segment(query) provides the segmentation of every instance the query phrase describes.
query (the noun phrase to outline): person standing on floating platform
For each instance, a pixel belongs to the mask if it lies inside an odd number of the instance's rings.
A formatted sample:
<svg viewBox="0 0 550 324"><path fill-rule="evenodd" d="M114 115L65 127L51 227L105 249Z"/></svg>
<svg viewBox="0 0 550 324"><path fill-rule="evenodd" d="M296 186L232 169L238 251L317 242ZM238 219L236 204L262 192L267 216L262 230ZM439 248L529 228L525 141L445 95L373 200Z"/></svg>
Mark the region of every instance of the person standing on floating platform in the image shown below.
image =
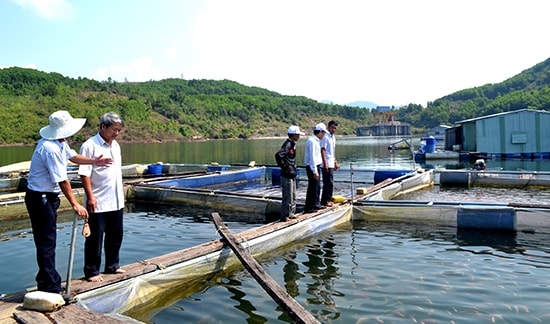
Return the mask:
<svg viewBox="0 0 550 324"><path fill-rule="evenodd" d="M332 206L333 204L331 200L333 195L334 181L333 175L335 171L339 169L339 166L335 156L335 149L336 141L334 135L337 129L338 123L332 119L328 124L328 129L321 141L322 169L322 178L323 184L321 200L321 206Z"/></svg>
<svg viewBox="0 0 550 324"><path fill-rule="evenodd" d="M320 178L322 159L320 142L326 132L326 127L324 123L319 123L314 128L314 134L310 137L306 143L306 148L304 158L304 162L306 166L306 171L308 179L308 184L304 209L304 213L310 213L322 209L320 202L320 197L321 189Z"/></svg>
<svg viewBox="0 0 550 324"><path fill-rule="evenodd" d="M32 155L25 198L26 207L31 221L33 237L36 249L36 257L39 270L36 276L37 287L39 291L54 293L62 293L61 278L57 271L55 262L56 254L57 222L57 211L60 205L59 194L62 192L71 205L73 210L82 218L88 218L87 211L77 200L73 194L71 185L67 175L67 160L77 164L87 164L106 167L112 163L112 158L104 158L100 155L94 158L85 157L77 153L69 147L67 139L75 134L84 126L86 119L82 118L74 118L66 111L53 112L49 117L49 125L40 130L41 137Z"/></svg>
<svg viewBox="0 0 550 324"><path fill-rule="evenodd" d="M275 155L276 161L281 170L281 176L280 174L282 193L282 200L280 221L283 222L295 218L296 206L296 180L297 172L295 163L296 151L296 143L299 139L301 135L305 135L298 126L293 125L289 127L287 132L288 138L283 144L280 149Z"/></svg>
<svg viewBox="0 0 550 324"><path fill-rule="evenodd" d="M115 113L110 112L103 115L100 120L98 133L86 141L81 148L81 155L92 157L104 155L113 158L114 166L109 168L94 166L80 166L79 173L85 193L85 205L89 215L90 234L85 240L84 274L88 281L95 282L102 282L103 278L100 273L103 240L105 244L105 264L104 273L121 274L127 272L119 266L119 253L123 238L123 219L124 197L122 178L122 168L121 149L116 139L123 129L124 123L121 117Z"/></svg>

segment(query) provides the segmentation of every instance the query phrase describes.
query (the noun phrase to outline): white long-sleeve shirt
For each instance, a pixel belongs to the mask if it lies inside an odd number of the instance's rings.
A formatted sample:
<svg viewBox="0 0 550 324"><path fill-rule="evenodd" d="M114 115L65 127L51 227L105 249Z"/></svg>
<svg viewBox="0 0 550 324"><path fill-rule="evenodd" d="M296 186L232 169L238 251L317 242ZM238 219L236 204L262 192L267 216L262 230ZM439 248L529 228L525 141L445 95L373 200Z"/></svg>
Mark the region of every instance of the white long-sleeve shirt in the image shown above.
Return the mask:
<svg viewBox="0 0 550 324"><path fill-rule="evenodd" d="M304 158L305 165L310 167L314 174L317 174L317 166L322 164L321 148L320 144L320 140L317 136L313 135L308 138L306 145Z"/></svg>
<svg viewBox="0 0 550 324"><path fill-rule="evenodd" d="M335 158L335 136L330 133L331 132L326 132L322 140L321 141L321 148L325 148L326 159L326 163L327 161L328 168L334 168L336 159Z"/></svg>

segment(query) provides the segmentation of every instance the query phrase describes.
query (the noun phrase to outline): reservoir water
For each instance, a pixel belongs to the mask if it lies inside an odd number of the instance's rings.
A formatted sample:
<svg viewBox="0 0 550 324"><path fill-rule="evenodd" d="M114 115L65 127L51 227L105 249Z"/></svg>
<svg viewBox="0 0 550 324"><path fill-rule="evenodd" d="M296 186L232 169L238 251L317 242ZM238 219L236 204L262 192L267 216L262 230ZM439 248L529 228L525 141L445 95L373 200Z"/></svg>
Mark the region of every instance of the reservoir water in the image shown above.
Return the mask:
<svg viewBox="0 0 550 324"><path fill-rule="evenodd" d="M395 223L381 223L360 220L273 252L269 259L259 260L266 271L322 323L516 323L550 322L550 238L543 234L459 231L455 228ZM291 321L245 270L234 272L184 291L167 291L163 306L152 313L131 315L137 319L151 323L283 323ZM206 214L181 206L157 206L130 203L125 214L125 234L121 255L121 265L130 263L220 238ZM273 155L285 139L267 139L243 141L218 141L183 143L123 144L123 156L125 163L152 163L160 161L172 163L247 163L254 160L259 164L274 164ZM3 222L0 226L0 253L3 261L0 270L0 294L33 288L36 265L30 224L26 218L15 222ZM350 137L337 139L337 154L343 168L370 169L410 169L414 166L444 168L463 168L472 165L446 161L425 165L413 162L407 152L388 153L387 147L395 138L381 139ZM450 190L437 187L425 194L434 200L450 200L454 197L495 201L518 199L547 203L549 196L546 190ZM61 213L58 225L57 265L61 276L66 276L72 221L72 213ZM550 163L544 160L488 161L488 168L519 169L549 171ZM33 147L0 148L0 165L27 160L32 153ZM73 277L82 277L83 238L79 235L75 256ZM226 222L231 231L238 232L258 225L236 220ZM299 141L298 156L303 156L304 138ZM341 170L340 177L346 178L350 170Z"/></svg>

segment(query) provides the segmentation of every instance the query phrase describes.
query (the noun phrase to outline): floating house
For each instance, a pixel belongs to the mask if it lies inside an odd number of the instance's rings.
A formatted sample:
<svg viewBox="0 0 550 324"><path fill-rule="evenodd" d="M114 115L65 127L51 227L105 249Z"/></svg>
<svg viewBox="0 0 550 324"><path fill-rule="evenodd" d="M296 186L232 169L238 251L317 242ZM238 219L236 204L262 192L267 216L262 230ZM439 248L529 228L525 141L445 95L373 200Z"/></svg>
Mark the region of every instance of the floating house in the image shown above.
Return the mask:
<svg viewBox="0 0 550 324"><path fill-rule="evenodd" d="M457 122L457 126L446 130L445 150L476 152L481 152L491 156L503 158L550 158L550 152L550 112L538 110L522 109L465 120Z"/></svg>
<svg viewBox="0 0 550 324"><path fill-rule="evenodd" d="M409 124L402 123L395 120L395 113L397 112L391 110L391 107L387 106L378 106L374 115L374 125L358 127L356 131L356 136L409 136L411 132L411 128Z"/></svg>
<svg viewBox="0 0 550 324"><path fill-rule="evenodd" d="M433 136L436 140L440 140L445 139L445 134L447 129L451 128L451 126L443 125L439 125L435 127L434 127L427 131L427 135L428 137Z"/></svg>

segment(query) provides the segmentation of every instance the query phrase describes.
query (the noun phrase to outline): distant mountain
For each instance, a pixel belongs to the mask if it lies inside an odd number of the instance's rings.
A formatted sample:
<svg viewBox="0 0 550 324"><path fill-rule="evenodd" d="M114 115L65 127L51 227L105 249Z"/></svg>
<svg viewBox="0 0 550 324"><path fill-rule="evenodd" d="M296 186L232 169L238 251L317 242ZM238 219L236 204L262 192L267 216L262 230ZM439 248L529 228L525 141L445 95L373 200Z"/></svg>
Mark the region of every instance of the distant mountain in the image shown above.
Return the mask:
<svg viewBox="0 0 550 324"><path fill-rule="evenodd" d="M341 104L341 105L353 107L366 108L375 108L379 105L377 104L372 102L366 101L356 101L351 103ZM322 100L321 103L330 104L336 104L335 102L328 100Z"/></svg>
<svg viewBox="0 0 550 324"><path fill-rule="evenodd" d="M375 108L379 105L377 104L372 102L366 101L357 101L353 102L345 104L347 106L365 108Z"/></svg>

